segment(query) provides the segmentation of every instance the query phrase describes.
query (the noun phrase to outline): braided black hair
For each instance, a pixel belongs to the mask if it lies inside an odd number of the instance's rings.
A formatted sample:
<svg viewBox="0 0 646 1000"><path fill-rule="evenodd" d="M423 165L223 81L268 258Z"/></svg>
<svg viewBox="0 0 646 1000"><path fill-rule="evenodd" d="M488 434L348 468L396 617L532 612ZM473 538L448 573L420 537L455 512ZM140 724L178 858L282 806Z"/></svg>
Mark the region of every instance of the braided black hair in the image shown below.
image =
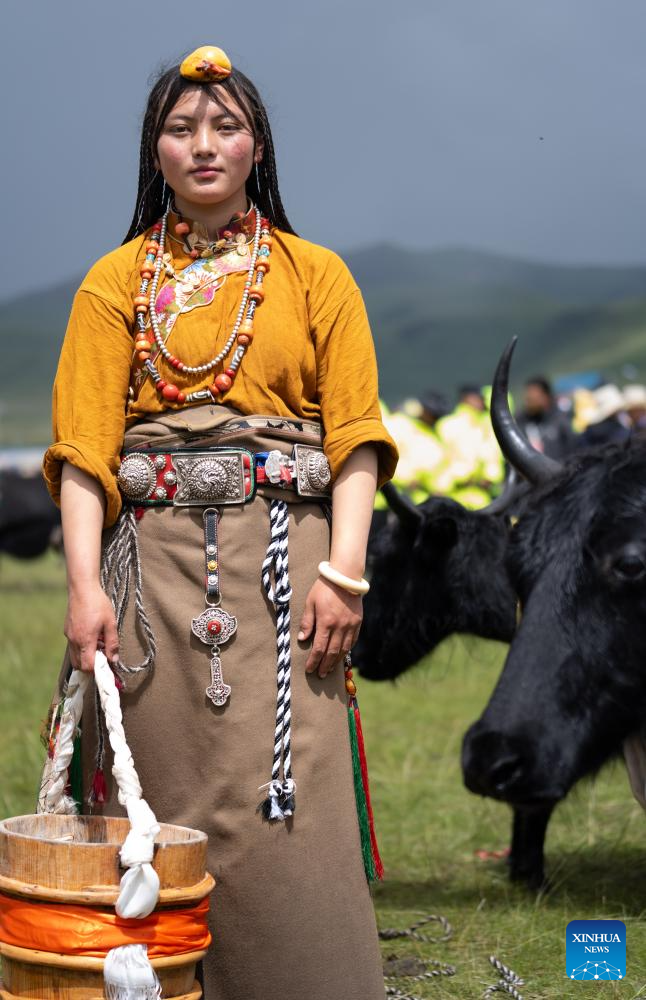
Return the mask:
<svg viewBox="0 0 646 1000"><path fill-rule="evenodd" d="M143 120L140 153L139 180L135 210L131 224L123 242L127 242L145 231L159 219L165 210L164 197L164 178L154 165L157 143L167 116L184 93L195 88L205 89L213 101L224 111L228 111L220 95L223 90L233 98L254 136L256 144L261 141L265 144L261 163L254 166L246 182L246 193L260 210L278 229L297 235L288 221L279 191L273 141L267 113L256 87L240 70L233 68L230 76L216 83L200 83L181 77L178 64L160 74L151 90Z"/></svg>

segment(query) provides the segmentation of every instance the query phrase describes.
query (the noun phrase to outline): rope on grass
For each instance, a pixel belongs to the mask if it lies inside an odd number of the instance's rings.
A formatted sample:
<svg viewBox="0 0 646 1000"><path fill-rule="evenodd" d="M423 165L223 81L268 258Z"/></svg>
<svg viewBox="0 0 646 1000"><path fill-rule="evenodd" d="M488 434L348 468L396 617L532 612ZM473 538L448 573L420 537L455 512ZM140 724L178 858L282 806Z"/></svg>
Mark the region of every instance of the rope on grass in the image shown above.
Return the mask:
<svg viewBox="0 0 646 1000"><path fill-rule="evenodd" d="M488 986L483 995L482 1000L488 1000L496 992L505 993L511 996L516 1000L523 1000L523 997L515 987L525 985L524 980L515 973L512 969L508 967L493 955L490 955L489 960L493 967L501 974L501 978L497 984Z"/></svg>
<svg viewBox="0 0 646 1000"><path fill-rule="evenodd" d="M406 938L420 942L437 942L450 940L454 930L449 922L443 915L429 914L405 929L386 928L377 932L382 940L393 940L399 938ZM417 982L427 981L439 976L453 976L456 971L455 966L432 959L411 959L409 964L415 968L424 968L422 972L406 971L406 960L394 957L388 960L393 971L384 973L384 981L406 979ZM395 1000L421 1000L395 986L386 985L386 996L395 998ZM419 933L419 929L432 921L438 921L445 932L437 937Z"/></svg>
<svg viewBox="0 0 646 1000"><path fill-rule="evenodd" d="M432 959L419 959L415 957L408 959L391 956L385 965L393 971L384 971L384 981L406 979L418 982L427 981L441 975L452 976L457 972L455 966ZM438 942L450 940L453 933L452 925L443 915L429 914L405 929L386 928L377 932L381 940L393 940L399 938L406 938L420 942ZM524 980L495 956L491 955L488 960L501 976L498 983L488 986L483 995L483 1000L488 1000L496 992L505 993L517 1000L523 1000L523 997L516 987L525 985ZM399 1000L422 1000L396 986L386 985L386 996ZM443 929L443 934L435 937L420 933L420 928L433 921L437 921ZM420 967L424 968L423 972L412 971Z"/></svg>
<svg viewBox="0 0 646 1000"><path fill-rule="evenodd" d="M424 982L439 976L453 976L456 971L455 966L435 960L415 959L416 963L425 967L425 971L417 974L413 973L399 972L392 974L384 973L384 980L406 979L417 982ZM418 998L403 992L397 986L386 986L386 995L398 998L398 1000L420 1000Z"/></svg>
<svg viewBox="0 0 646 1000"><path fill-rule="evenodd" d="M378 932L380 938L384 940L391 940L403 937L423 942L442 942L450 939L453 933L453 928L449 921L442 915L431 914L424 917L407 928L402 930L386 928ZM423 935L419 933L419 928L433 921L438 921L445 931L440 937L432 937L428 935Z"/></svg>

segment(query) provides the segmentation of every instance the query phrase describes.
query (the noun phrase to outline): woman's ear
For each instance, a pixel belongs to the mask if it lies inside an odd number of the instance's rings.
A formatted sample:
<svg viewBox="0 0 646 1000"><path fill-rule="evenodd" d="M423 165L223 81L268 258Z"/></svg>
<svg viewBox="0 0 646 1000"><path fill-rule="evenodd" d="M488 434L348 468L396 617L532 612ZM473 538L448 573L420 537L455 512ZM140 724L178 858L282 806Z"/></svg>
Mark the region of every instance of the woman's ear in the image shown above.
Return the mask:
<svg viewBox="0 0 646 1000"><path fill-rule="evenodd" d="M261 163L264 153L264 140L259 140L256 145L254 156L254 163Z"/></svg>

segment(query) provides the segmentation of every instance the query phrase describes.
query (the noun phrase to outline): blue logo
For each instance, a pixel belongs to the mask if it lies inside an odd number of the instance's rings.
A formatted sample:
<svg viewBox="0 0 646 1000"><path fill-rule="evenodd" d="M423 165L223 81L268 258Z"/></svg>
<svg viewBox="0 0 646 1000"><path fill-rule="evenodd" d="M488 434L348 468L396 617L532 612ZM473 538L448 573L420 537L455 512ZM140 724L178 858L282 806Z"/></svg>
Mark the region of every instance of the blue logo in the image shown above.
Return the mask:
<svg viewBox="0 0 646 1000"><path fill-rule="evenodd" d="M626 973L626 929L623 920L573 920L566 927L566 965L568 978L576 980L622 980Z"/></svg>

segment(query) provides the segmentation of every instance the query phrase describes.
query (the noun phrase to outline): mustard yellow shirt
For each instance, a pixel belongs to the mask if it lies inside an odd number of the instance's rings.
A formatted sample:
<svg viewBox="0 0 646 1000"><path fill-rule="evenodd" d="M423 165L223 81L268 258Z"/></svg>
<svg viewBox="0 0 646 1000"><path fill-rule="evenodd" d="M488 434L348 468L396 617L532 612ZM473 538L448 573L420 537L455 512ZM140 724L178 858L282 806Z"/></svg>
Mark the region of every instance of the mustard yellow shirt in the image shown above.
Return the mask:
<svg viewBox="0 0 646 1000"><path fill-rule="evenodd" d="M334 482L350 452L368 442L378 447L378 485L392 478L398 458L397 446L382 424L379 404L377 367L373 341L361 293L345 263L332 251L274 228L269 271L264 278L265 301L256 309L253 338L231 388L221 400L245 414L258 413L322 421L325 447ZM44 456L43 471L52 498L59 504L62 464L67 461L97 479L106 495L105 527L114 523L122 505L116 481L125 429L147 415L182 407L161 398L149 376L141 380L141 363L134 352L135 310L133 302L151 230L102 257L89 271L74 298L53 388L53 443ZM224 276L208 304L202 304L200 295L187 299L180 313L176 309L167 343L169 351L193 367L214 357L228 340L240 306L251 247L225 254L224 268L237 268ZM230 362L234 349L222 363L204 375L181 374L159 357L155 363L163 378L186 393L207 386ZM181 240L172 237L175 216L170 216L166 250L176 276L193 263ZM173 275L166 275L159 290L175 283Z"/></svg>

